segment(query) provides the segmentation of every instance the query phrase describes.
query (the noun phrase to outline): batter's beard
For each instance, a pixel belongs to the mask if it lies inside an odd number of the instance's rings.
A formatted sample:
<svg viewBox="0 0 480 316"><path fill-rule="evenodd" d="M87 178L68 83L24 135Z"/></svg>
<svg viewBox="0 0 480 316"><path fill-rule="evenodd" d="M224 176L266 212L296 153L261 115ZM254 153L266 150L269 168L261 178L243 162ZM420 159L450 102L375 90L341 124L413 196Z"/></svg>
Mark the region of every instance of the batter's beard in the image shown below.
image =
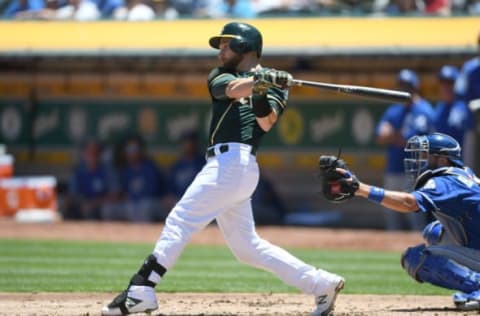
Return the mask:
<svg viewBox="0 0 480 316"><path fill-rule="evenodd" d="M223 67L224 65L224 68L232 70L236 70L238 65L243 61L243 55L240 55L238 54L236 55L230 59L224 62Z"/></svg>

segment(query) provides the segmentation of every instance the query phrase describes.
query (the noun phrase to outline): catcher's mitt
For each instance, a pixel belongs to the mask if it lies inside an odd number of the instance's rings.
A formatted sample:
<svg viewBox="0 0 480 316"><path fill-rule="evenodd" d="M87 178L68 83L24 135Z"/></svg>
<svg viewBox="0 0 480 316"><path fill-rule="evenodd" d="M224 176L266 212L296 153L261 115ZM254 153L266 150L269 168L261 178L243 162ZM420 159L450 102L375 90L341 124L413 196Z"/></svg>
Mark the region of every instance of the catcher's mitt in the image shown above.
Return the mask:
<svg viewBox="0 0 480 316"><path fill-rule="evenodd" d="M338 203L343 202L353 197L355 192L359 189L359 182L355 175L350 171L344 161L335 156L321 155L319 161L320 177L322 181L322 193L327 200ZM346 170L346 173L344 174L336 170L336 168L340 168Z"/></svg>

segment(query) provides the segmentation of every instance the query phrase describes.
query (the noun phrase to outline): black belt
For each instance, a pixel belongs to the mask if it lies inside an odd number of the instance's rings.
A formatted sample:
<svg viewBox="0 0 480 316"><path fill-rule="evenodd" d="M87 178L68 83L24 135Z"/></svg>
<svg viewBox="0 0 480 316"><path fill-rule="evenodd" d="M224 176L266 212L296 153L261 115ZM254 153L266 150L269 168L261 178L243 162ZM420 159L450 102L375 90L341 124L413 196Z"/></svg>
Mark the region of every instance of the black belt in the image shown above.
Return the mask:
<svg viewBox="0 0 480 316"><path fill-rule="evenodd" d="M215 149L214 147L210 147L209 149L208 147L206 154L207 158L210 158L216 156ZM219 150L220 154L224 153L229 151L229 145L227 144L222 144L221 146L220 144ZM256 154L256 148L252 146L251 149L250 153L255 156Z"/></svg>

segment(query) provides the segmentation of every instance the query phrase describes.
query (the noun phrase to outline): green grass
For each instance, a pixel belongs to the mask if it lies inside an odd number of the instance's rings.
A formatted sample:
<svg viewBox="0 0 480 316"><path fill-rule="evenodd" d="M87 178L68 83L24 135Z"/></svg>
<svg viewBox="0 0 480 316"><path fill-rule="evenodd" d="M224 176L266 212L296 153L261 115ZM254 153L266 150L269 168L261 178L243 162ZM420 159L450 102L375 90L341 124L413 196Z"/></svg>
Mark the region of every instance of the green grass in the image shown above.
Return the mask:
<svg viewBox="0 0 480 316"><path fill-rule="evenodd" d="M0 239L0 292L106 292L123 290L132 274L137 271L143 260L152 250L153 245L57 241L44 241ZM178 292L298 292L294 288L286 286L272 274L238 263L226 247L212 246L188 246L176 266L167 274L160 287L161 291ZM306 249L289 249L292 253L311 264L342 275L348 280L344 293L357 294L445 294L450 293L432 286L417 283L407 276L400 266L399 261L400 254L392 252L314 250Z"/></svg>

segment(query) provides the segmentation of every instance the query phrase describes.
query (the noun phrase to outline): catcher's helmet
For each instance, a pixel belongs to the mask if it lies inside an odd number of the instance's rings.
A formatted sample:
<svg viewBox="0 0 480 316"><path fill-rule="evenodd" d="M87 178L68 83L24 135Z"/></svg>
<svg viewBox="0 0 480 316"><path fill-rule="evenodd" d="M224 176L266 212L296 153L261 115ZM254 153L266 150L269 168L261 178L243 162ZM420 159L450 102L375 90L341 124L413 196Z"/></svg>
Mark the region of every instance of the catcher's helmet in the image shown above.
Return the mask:
<svg viewBox="0 0 480 316"><path fill-rule="evenodd" d="M405 171L412 179L416 179L420 174L429 169L428 160L429 155L435 155L447 157L450 162L454 165L460 167L464 166L461 155L461 146L454 138L446 134L440 133L433 133L431 134L411 137L407 142L405 149L407 156L404 160Z"/></svg>
<svg viewBox="0 0 480 316"><path fill-rule="evenodd" d="M232 22L225 25L222 30L220 35L214 36L210 38L209 42L210 46L214 48L219 49L220 42L222 38L231 38L229 46L234 52L238 54L242 54L246 53L250 51L254 51L257 53L257 57L260 57L262 52L262 36L258 29L251 25L246 23Z"/></svg>

